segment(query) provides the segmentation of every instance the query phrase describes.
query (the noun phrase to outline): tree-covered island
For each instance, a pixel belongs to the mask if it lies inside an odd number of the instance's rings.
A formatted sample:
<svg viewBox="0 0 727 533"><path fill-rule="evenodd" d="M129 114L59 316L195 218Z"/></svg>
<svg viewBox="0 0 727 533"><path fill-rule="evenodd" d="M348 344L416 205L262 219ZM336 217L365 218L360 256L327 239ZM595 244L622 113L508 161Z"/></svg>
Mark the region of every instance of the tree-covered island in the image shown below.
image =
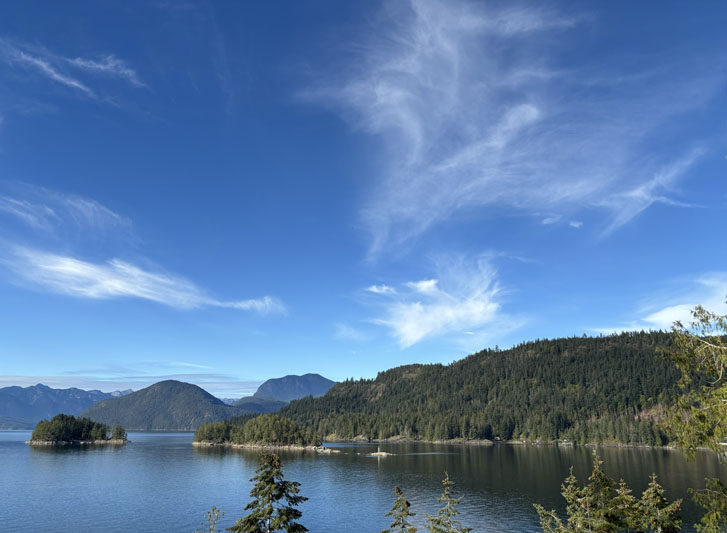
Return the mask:
<svg viewBox="0 0 727 533"><path fill-rule="evenodd" d="M105 444L122 445L128 442L127 434L124 428L118 424L112 429L105 424L94 421L88 418L77 418L71 415L58 414L49 421L44 419L38 423L32 434L28 444L33 445Z"/></svg>
<svg viewBox="0 0 727 533"><path fill-rule="evenodd" d="M310 428L306 429L290 419L274 414L265 414L254 417L245 416L219 422L204 424L194 434L194 445L201 446L219 446L261 448L277 448L326 450L320 445L322 440Z"/></svg>

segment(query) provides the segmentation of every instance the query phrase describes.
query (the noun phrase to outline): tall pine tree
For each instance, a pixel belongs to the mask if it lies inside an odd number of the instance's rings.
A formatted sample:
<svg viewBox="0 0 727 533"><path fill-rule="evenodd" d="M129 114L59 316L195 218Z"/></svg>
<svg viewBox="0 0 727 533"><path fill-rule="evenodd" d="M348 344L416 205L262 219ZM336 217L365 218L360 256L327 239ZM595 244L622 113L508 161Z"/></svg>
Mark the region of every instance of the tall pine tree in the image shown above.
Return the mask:
<svg viewBox="0 0 727 533"><path fill-rule="evenodd" d="M392 508L385 516L392 516L392 522L389 528L381 531L381 533L416 533L417 529L409 522L409 518L416 514L410 511L410 504L406 499L401 489L396 485L394 492L396 497L395 502Z"/></svg>
<svg viewBox="0 0 727 533"><path fill-rule="evenodd" d="M427 516L427 530L431 533L468 533L473 529L463 527L461 523L454 518L459 514L457 507L462 498L455 498L453 489L454 483L450 480L447 472L445 472L445 476L442 482L444 489L442 495L436 500L444 504L438 511L436 516Z"/></svg>
<svg viewBox="0 0 727 533"><path fill-rule="evenodd" d="M255 484L249 495L254 499L244 508L250 513L242 519L238 519L234 525L226 530L241 533L270 533L276 531L284 531L288 533L303 533L309 530L296 521L302 516L301 510L294 508L308 498L299 495L300 483L283 480L282 464L277 454L261 454L260 465L256 472L256 476L251 479Z"/></svg>

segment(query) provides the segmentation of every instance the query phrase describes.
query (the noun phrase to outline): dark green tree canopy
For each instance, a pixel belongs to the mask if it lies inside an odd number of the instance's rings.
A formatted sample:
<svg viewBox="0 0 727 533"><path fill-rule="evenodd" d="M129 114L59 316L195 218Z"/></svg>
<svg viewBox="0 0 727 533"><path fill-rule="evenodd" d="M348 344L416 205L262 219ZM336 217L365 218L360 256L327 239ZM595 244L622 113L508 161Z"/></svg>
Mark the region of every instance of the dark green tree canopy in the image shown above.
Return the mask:
<svg viewBox="0 0 727 533"><path fill-rule="evenodd" d="M108 426L104 424L96 422L88 418L77 418L71 415L62 414L58 414L49 421L45 420L39 422L36 427L31 436L31 441L65 442L82 441L93 441L108 440L110 431ZM114 430L114 435L119 434L123 434L123 440L126 440L126 431L120 426Z"/></svg>
<svg viewBox="0 0 727 533"><path fill-rule="evenodd" d="M450 480L448 473L445 471L445 476L442 482L444 488L442 495L436 500L443 504L435 516L427 516L427 530L431 533L469 533L473 529L464 527L455 517L460 514L457 506L463 497L454 498L454 482Z"/></svg>
<svg viewBox="0 0 727 533"><path fill-rule="evenodd" d="M567 440L574 443L601 442L660 445L667 444L665 434L655 422L658 414L678 396L679 370L657 350L670 347L671 334L660 332L630 332L618 335L531 341L507 350L485 350L448 365L408 365L381 372L375 379L349 380L336 384L324 397L295 400L279 412L322 435L346 439L357 437L383 439L395 436L432 441L451 439L478 439Z"/></svg>
<svg viewBox="0 0 727 533"><path fill-rule="evenodd" d="M284 480L283 475L282 464L278 456L274 454L262 454L260 460L260 466L256 472L256 476L251 479L255 484L249 495L253 498L246 506L244 510L250 512L243 518L238 520L228 531L243 533L268 533L276 531L284 531L288 533L302 533L309 530L297 521L303 515L296 507L308 499L299 494L300 483Z"/></svg>
<svg viewBox="0 0 727 533"><path fill-rule="evenodd" d="M639 501L632 495L631 491L622 479L618 484L604 473L602 466L602 462L594 452L593 470L587 484L580 487L572 471L563 484L561 493L567 503L567 519L565 523L558 517L555 511L548 511L538 504L534 505L541 519L541 525L545 533L572 533L581 532L604 533L628 532L635 533L675 533L681 530L681 519L678 515L682 501L678 500L671 503L666 500L663 489L656 481L656 476L652 476L651 482Z"/></svg>
<svg viewBox="0 0 727 533"><path fill-rule="evenodd" d="M206 424L200 427L195 433L194 440L200 442L226 443L237 444L259 444L285 446L295 445L300 446L318 445L321 441L311 429L305 429L291 419L274 414L265 414L257 416L239 417L228 421Z"/></svg>
<svg viewBox="0 0 727 533"><path fill-rule="evenodd" d="M395 497L395 501L392 509L385 515L393 517L389 528L381 531L381 533L414 533L418 530L409 521L410 517L416 515L410 509L410 502L406 500L402 490L397 485L394 489Z"/></svg>

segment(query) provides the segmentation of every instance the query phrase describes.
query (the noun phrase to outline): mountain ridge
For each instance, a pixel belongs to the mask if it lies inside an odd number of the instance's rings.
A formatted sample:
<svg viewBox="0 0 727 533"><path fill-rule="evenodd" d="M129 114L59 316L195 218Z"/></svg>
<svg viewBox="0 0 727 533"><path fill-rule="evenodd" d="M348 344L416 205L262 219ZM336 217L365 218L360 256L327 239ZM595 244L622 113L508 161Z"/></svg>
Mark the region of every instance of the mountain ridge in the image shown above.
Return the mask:
<svg viewBox="0 0 727 533"><path fill-rule="evenodd" d="M42 419L49 419L60 413L75 415L99 401L119 395L123 396L127 391L115 391L111 393L106 393L99 390L85 390L73 387L64 389L57 389L39 383L29 387L11 386L0 388L0 429L30 429Z"/></svg>

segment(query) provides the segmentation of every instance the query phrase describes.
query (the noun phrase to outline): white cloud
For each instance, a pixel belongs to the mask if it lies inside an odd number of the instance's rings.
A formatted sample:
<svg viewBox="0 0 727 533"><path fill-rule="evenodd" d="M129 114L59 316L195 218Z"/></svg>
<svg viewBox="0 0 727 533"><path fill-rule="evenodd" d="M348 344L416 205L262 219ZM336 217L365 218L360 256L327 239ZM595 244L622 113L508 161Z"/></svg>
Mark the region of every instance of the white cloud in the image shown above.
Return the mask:
<svg viewBox="0 0 727 533"><path fill-rule="evenodd" d="M603 200L600 204L614 211L613 220L603 232L607 234L622 226L646 209L655 203L661 203L674 206L689 207L689 205L672 199L666 195L680 177L684 175L705 152L703 148L694 148L675 162L661 169L653 175L651 179L623 192L617 193Z"/></svg>
<svg viewBox="0 0 727 533"><path fill-rule="evenodd" d="M396 294L396 290L394 288L384 284L378 285L374 284L366 288L366 291L376 294Z"/></svg>
<svg viewBox="0 0 727 533"><path fill-rule="evenodd" d="M127 80L133 87L147 87L139 78L136 72L126 64L127 63L113 55L108 55L97 60L80 58L67 59L67 62L74 66L83 70L119 77Z"/></svg>
<svg viewBox="0 0 727 533"><path fill-rule="evenodd" d="M551 225L557 223L562 218L558 215L552 215L545 218L541 221L541 224L546 225Z"/></svg>
<svg viewBox="0 0 727 533"><path fill-rule="evenodd" d="M592 330L601 333L610 333L624 331L655 330L670 330L675 321L680 321L687 326L692 320L691 311L698 305L718 314L727 315L727 272L711 272L696 276L692 279L678 281L671 285L666 295L659 295L652 298L650 302L644 303L638 313L638 317L631 321L619 326L592 328Z"/></svg>
<svg viewBox="0 0 727 533"><path fill-rule="evenodd" d="M498 296L500 290L495 278L495 271L486 259L479 259L473 263L458 259L439 266L439 278L405 283L404 286L410 290L398 293L396 298L387 299L382 305L384 310L383 316L372 320L372 323L387 327L403 349L409 347L425 339L448 334L473 335L473 329L481 329L501 318Z"/></svg>
<svg viewBox="0 0 727 533"><path fill-rule="evenodd" d="M127 297L144 299L182 310L188 310L206 307L219 307L253 311L261 314L284 313L286 307L278 300L268 296L256 299L233 301L219 300L211 297L191 282L181 277L163 273L146 271L130 263L115 259L102 263L87 262L75 258L22 247L15 247L0 260L16 276L26 282L46 290L79 298L98 299L110 299Z"/></svg>
<svg viewBox="0 0 727 533"><path fill-rule="evenodd" d="M439 280L435 279L430 279L413 282L407 282L405 285L416 292L423 294L430 294L428 295L436 294L439 290L437 286Z"/></svg>
<svg viewBox="0 0 727 533"><path fill-rule="evenodd" d="M61 226L73 226L79 229L91 229L95 230L116 229L128 230L131 225L129 220L94 200L76 195L62 193L45 188L25 183L0 180L0 212L11 215L32 228L46 231L51 233Z"/></svg>
<svg viewBox="0 0 727 533"><path fill-rule="evenodd" d="M568 222L569 226L570 226L576 229L580 229L582 227L583 223L582 221L572 220Z"/></svg>
<svg viewBox="0 0 727 533"><path fill-rule="evenodd" d="M14 55L14 60L21 63L34 68L48 78L52 80L67 86L81 91L91 97L95 97L95 93L88 87L80 81L68 75L59 72L46 60L26 53L18 50Z"/></svg>
<svg viewBox="0 0 727 533"><path fill-rule="evenodd" d="M135 88L146 87L137 74L126 62L111 54L92 59L78 57L74 58L64 57L39 46L31 46L6 39L0 37L0 60L14 67L20 67L32 70L47 79L75 90L90 98L97 99L98 93L91 87L89 74L110 76L125 80ZM76 70L75 75L83 74L80 79L69 72L69 67Z"/></svg>
<svg viewBox="0 0 727 533"><path fill-rule="evenodd" d="M553 211L568 215L584 209L607 210L612 214L605 224L612 230L625 224L655 201L667 202L666 193L676 180L685 177L696 152L686 150L685 162L670 178L651 178L665 163L644 156L641 143L667 121L688 110L703 105L722 83L715 75L696 72L685 73L683 64L666 65L660 70L642 68L639 57L628 57L640 76L631 76L621 68L612 72L606 64L597 72L590 63L555 68L563 42L575 39L578 19L537 6L501 8L458 1L423 0L406 3L387 3L368 39L345 48L356 55L344 57L334 73L323 77L329 85L313 87L302 95L306 99L334 109L356 127L378 137L381 173L361 213L371 236L369 256L374 259L382 250L400 247L458 212L495 206L534 214ZM638 190L647 195L638 199Z"/></svg>

